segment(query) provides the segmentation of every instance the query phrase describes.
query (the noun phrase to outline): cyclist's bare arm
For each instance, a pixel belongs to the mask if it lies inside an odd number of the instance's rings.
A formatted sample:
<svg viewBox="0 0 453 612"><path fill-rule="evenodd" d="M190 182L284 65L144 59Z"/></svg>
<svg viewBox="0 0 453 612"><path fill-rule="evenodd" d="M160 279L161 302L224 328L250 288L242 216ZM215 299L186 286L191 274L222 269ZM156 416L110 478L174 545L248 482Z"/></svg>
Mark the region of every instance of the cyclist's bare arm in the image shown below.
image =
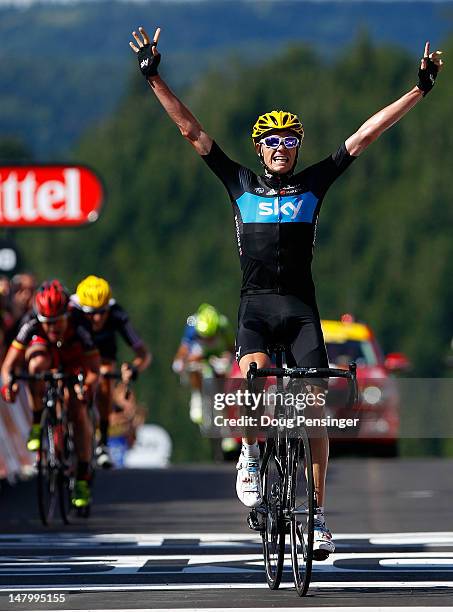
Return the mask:
<svg viewBox="0 0 453 612"><path fill-rule="evenodd" d="M198 121L189 110L176 96L169 88L160 76L149 78L150 87L169 116L175 123L186 140L190 142L199 155L205 155L209 153L211 149L213 140L203 129Z"/></svg>
<svg viewBox="0 0 453 612"><path fill-rule="evenodd" d="M132 363L137 368L138 372L142 372L148 368L151 362L152 358L151 353L145 345L142 345L137 347L134 351L136 355Z"/></svg>
<svg viewBox="0 0 453 612"><path fill-rule="evenodd" d="M192 145L200 155L205 155L210 152L213 140L203 129L201 125L191 112L177 97L159 75L148 77L148 82L155 95L169 116L177 126L182 134ZM139 27L139 34L134 31L133 34L136 44L129 42L130 46L136 54L140 47L151 42L149 37L143 28ZM153 38L153 43L157 44L160 34L160 28L157 28ZM158 55L155 45L152 49L153 55Z"/></svg>
<svg viewBox="0 0 453 612"><path fill-rule="evenodd" d="M0 363L2 363L7 351L7 346L5 343L5 336L3 330L0 330Z"/></svg>
<svg viewBox="0 0 453 612"><path fill-rule="evenodd" d="M369 119L350 137L346 141L346 148L349 153L354 156L358 156L385 131L395 124L415 106L423 98L423 93L416 85L410 91L397 100L374 115ZM440 58L442 51L429 52L429 41L425 46L424 57L429 57L435 63L439 70L442 68L443 63ZM426 68L426 61L422 59L421 64L421 68Z"/></svg>
<svg viewBox="0 0 453 612"><path fill-rule="evenodd" d="M23 365L25 362L25 351L12 346L9 347L1 368L1 375L3 391L2 392L3 398L7 401L13 401L18 389L18 385L16 382L11 389L9 388L10 376L14 371L16 367Z"/></svg>
<svg viewBox="0 0 453 612"><path fill-rule="evenodd" d="M8 384L10 375L15 369L17 367L25 362L25 351L17 348L11 345L8 350L2 365L1 370L1 378L4 385Z"/></svg>
<svg viewBox="0 0 453 612"><path fill-rule="evenodd" d="M92 398L96 391L99 379L101 361L99 353L96 351L92 353L85 354L83 360L83 367L85 374L84 388L80 394L81 398L85 394L87 394L88 398Z"/></svg>
<svg viewBox="0 0 453 612"><path fill-rule="evenodd" d="M136 378L137 374L142 372L148 368L152 360L152 356L146 345L143 344L138 346L134 349L135 357L131 364L127 362L122 363L121 370L122 381L127 385Z"/></svg>
<svg viewBox="0 0 453 612"><path fill-rule="evenodd" d="M173 373L180 374L183 372L186 363L190 352L189 347L186 343L181 343L173 359L172 366Z"/></svg>
<svg viewBox="0 0 453 612"><path fill-rule="evenodd" d="M187 358L189 354L189 348L188 344L184 343L181 343L172 361L181 360L185 361Z"/></svg>

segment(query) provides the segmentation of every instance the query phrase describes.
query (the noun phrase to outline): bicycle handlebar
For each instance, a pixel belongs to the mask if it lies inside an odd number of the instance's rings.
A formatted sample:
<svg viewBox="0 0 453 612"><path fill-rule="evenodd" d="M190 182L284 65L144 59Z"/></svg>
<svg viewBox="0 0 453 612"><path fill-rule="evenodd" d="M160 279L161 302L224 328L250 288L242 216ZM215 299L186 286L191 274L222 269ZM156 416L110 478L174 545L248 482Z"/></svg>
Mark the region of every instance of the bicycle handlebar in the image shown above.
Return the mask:
<svg viewBox="0 0 453 612"><path fill-rule="evenodd" d="M101 372L101 376L107 379L121 380L123 378L122 377L121 373L108 371L106 372Z"/></svg>
<svg viewBox="0 0 453 612"><path fill-rule="evenodd" d="M113 380L122 381L122 374L118 372L114 372L108 371L107 372L101 373L101 376L107 379ZM125 385L125 392L124 396L126 400L128 400L131 394L131 390L130 385L129 383Z"/></svg>
<svg viewBox="0 0 453 612"><path fill-rule="evenodd" d="M357 367L355 362L350 362L348 370L332 368L258 368L256 362L251 362L249 368L247 378L251 383L255 378L273 376L279 378L288 377L292 379L299 378L306 378L310 379L323 378L343 378L348 380L348 395L347 406L348 410L354 407L358 401L358 390L356 372Z"/></svg>
<svg viewBox="0 0 453 612"><path fill-rule="evenodd" d="M274 376L278 378L286 377L295 378L331 378L335 377L339 378L354 379L356 378L356 365L354 362L350 364L348 370L332 368L258 368L256 363L252 362L249 367L249 371L247 375L248 380L252 380L256 377L261 377Z"/></svg>
<svg viewBox="0 0 453 612"><path fill-rule="evenodd" d="M22 374L11 373L9 383L11 385L20 380L27 381L36 381L53 382L62 381L67 383L83 385L85 378L84 373L74 374L66 374L62 372L40 372L35 374L31 374L21 373Z"/></svg>

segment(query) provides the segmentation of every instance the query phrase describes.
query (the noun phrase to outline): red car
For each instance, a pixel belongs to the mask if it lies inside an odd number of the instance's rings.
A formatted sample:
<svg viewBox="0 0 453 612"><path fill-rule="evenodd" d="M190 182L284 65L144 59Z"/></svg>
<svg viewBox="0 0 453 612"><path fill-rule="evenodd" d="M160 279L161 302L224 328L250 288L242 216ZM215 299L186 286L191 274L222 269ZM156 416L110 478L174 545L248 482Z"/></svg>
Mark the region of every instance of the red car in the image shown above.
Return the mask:
<svg viewBox="0 0 453 612"><path fill-rule="evenodd" d="M386 456L396 456L398 451L399 423L399 395L394 374L407 370L410 366L408 359L401 353L391 353L385 357L370 327L363 323L357 323L351 315L343 315L340 321L326 320L321 321L330 367L347 368L351 360L357 363L357 378L359 390L359 403L353 414L347 408L347 382L343 379L330 379L326 412L329 417L341 419L358 418L357 426L340 429L336 427L328 429L332 451L364 452ZM226 438L221 442L225 457L237 456L240 445L240 438ZM239 367L234 362L230 378L241 378ZM273 383L268 379L267 388Z"/></svg>
<svg viewBox="0 0 453 612"><path fill-rule="evenodd" d="M346 414L345 399L345 381L341 379L330 379L327 413L332 417L355 417L359 419L357 426L343 431L336 429L331 434L332 449L363 450L382 455L393 456L397 455L400 418L399 417L399 395L395 377L391 375L406 370L411 366L408 360L402 353L392 353L385 357L370 327L363 323L357 323L351 315L344 315L340 321L323 320L322 325L330 366L335 367L347 367L352 360L357 363L357 378L359 389L359 403L353 414Z"/></svg>

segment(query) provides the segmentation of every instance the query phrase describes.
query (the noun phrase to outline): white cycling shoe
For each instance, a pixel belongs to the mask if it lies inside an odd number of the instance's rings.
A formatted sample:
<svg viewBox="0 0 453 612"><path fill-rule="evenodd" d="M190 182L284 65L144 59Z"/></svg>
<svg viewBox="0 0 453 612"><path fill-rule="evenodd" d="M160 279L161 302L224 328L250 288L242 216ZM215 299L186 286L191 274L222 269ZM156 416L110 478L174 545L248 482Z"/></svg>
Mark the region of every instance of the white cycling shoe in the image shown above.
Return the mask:
<svg viewBox="0 0 453 612"><path fill-rule="evenodd" d="M313 559L317 561L325 561L335 550L335 545L332 539L332 535L330 531L322 520L315 518L314 523L314 534L313 555Z"/></svg>
<svg viewBox="0 0 453 612"><path fill-rule="evenodd" d="M262 501L262 493L260 471L260 464L259 457L246 457L242 450L236 467L238 471L236 485L236 489L239 500L246 506L250 508L255 507L260 505Z"/></svg>

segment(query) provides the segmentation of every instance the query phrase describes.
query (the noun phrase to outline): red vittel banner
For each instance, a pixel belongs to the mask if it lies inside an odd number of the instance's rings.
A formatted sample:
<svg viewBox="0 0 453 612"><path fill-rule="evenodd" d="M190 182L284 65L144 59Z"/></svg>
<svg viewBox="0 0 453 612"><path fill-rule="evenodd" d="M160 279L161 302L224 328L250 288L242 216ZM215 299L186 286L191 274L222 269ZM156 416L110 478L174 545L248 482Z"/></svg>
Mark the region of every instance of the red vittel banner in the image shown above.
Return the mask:
<svg viewBox="0 0 453 612"><path fill-rule="evenodd" d="M61 226L65 227L78 226L94 222L98 219L104 198L104 189L100 178L89 168L79 165L33 165L28 166L0 166L0 226L19 227L32 226L36 227Z"/></svg>

